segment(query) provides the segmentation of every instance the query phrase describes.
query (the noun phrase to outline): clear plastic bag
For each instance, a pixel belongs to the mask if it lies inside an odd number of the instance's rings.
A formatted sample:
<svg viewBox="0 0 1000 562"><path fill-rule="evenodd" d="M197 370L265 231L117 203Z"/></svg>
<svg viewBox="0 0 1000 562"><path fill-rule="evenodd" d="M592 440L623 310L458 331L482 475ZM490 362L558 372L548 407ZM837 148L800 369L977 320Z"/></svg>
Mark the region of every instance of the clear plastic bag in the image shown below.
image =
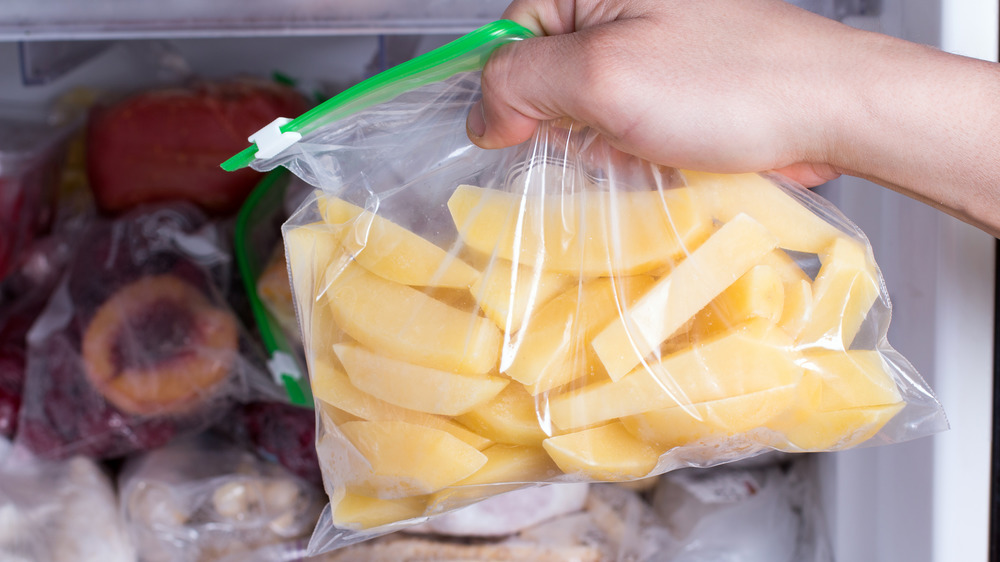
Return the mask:
<svg viewBox="0 0 1000 562"><path fill-rule="evenodd" d="M220 246L216 227L192 206L180 204L139 209L115 220L95 220L84 230L72 233L73 256L59 284L28 334L27 374L15 443L44 458L66 458L75 454L108 459L161 446L180 434L201 430L218 420L237 402L266 397L270 385L262 371L258 352L217 288L228 286L229 257Z"/></svg>
<svg viewBox="0 0 1000 562"><path fill-rule="evenodd" d="M98 464L88 458L78 457L56 462L45 462L29 457L5 458L9 445L0 438L0 560L7 562L135 562L136 554L118 511L115 491L109 478Z"/></svg>
<svg viewBox="0 0 1000 562"><path fill-rule="evenodd" d="M226 163L268 169L282 164L318 189L283 227L286 251L318 414L318 450L331 503L310 547L318 551L361 540L526 484L578 480L627 481L690 466L709 466L772 451L832 451L863 444L897 442L941 431L947 424L942 409L920 376L886 341L890 303L866 237L829 202L776 176L710 174L664 168L615 150L597 132L573 123L545 122L528 142L504 150L482 150L469 143L463 123L481 88L475 68L498 42L525 37L521 29L498 23L396 71L394 81L365 85L276 130L282 135L302 135L276 156L252 158L252 148Z"/></svg>
<svg viewBox="0 0 1000 562"><path fill-rule="evenodd" d="M145 561L220 560L232 558L242 560L267 547L293 546L311 532L324 502L321 491L296 477L275 464L262 461L245 451L209 434L173 442L168 446L129 460L123 468L119 481L121 509L131 536Z"/></svg>

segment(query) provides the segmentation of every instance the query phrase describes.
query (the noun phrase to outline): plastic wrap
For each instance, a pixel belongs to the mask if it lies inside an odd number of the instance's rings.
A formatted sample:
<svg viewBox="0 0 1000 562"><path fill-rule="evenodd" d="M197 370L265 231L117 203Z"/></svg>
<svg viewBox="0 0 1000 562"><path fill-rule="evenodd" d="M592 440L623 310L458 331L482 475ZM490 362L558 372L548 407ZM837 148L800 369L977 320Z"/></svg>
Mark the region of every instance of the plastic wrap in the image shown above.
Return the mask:
<svg viewBox="0 0 1000 562"><path fill-rule="evenodd" d="M187 86L156 89L137 93L114 103L97 105L93 110L87 125L87 171L98 207L107 212L123 212L137 205L182 199L194 203L209 213L228 214L235 212L259 180L259 175L249 171L236 174L225 174L216 167L216 160L239 148L261 125L283 114L304 112L308 107L304 98L293 89L274 83L250 79L235 79L226 81L202 82Z"/></svg>
<svg viewBox="0 0 1000 562"><path fill-rule="evenodd" d="M55 127L41 121L31 121L0 118L0 279L4 278L16 265L23 251L30 246L32 240L49 226L53 217L53 196L58 175L57 162L61 153L61 146L71 130L66 126Z"/></svg>
<svg viewBox="0 0 1000 562"><path fill-rule="evenodd" d="M203 429L223 416L234 403L264 397L269 385L261 370L261 358L217 288L228 286L229 257L219 244L215 226L190 205L142 208L116 220L96 220L72 239L73 257L55 292L28 334L27 374L16 442L41 457L62 458L80 454L97 458L109 458L161 446L178 434Z"/></svg>
<svg viewBox="0 0 1000 562"><path fill-rule="evenodd" d="M135 562L136 554L119 513L114 489L109 478L94 461L81 456L58 462L41 462L33 458L5 459L9 444L0 439L0 558L6 562Z"/></svg>
<svg viewBox="0 0 1000 562"><path fill-rule="evenodd" d="M665 168L617 151L597 132L575 123L543 123L530 141L504 150L481 150L468 141L464 124L469 108L481 93L476 68L496 44L524 37L523 30L501 22L353 89L280 129L283 135L302 135L275 157L252 160L258 170L283 165L318 189L282 228L318 415L318 451L331 504L310 547L319 551L373 536L526 484L559 481L629 481L684 467L709 466L773 451L833 451L863 444L898 442L939 431L947 426L941 407L919 375L887 342L890 300L864 234L827 201L776 176L710 174ZM253 148L228 161L230 167L252 157Z"/></svg>
<svg viewBox="0 0 1000 562"><path fill-rule="evenodd" d="M324 502L320 490L299 479L275 464L262 461L247 452L210 436L201 436L177 442L129 461L123 469L119 482L121 509L131 536L145 561L220 560L230 558L244 560L265 547L292 547L311 532Z"/></svg>
<svg viewBox="0 0 1000 562"><path fill-rule="evenodd" d="M35 242L25 251L21 266L0 283L0 437L12 438L16 431L27 364L28 347L27 335L32 325L42 312L69 259L70 245L61 237L53 236Z"/></svg>

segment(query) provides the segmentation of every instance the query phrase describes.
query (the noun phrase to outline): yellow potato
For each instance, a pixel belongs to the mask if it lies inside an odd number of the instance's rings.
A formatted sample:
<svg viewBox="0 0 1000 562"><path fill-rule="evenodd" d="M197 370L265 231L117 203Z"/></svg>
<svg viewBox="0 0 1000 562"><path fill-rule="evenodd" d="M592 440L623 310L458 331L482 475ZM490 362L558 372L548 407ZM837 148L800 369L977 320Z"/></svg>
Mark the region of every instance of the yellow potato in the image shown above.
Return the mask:
<svg viewBox="0 0 1000 562"><path fill-rule="evenodd" d="M818 253L828 246L835 238L845 236L842 231L825 220L783 189L766 178L757 174L715 174L683 170L682 174L687 185L710 211L715 220L727 222L742 213L748 214L777 237L779 247L800 252Z"/></svg>
<svg viewBox="0 0 1000 562"><path fill-rule="evenodd" d="M713 224L692 193L683 188L651 191L625 191L605 192L593 190L559 195L522 194L462 185L457 188L447 203L460 236L467 245L481 253L531 266L539 266L549 271L579 276L629 275L647 272L671 263L704 240Z"/></svg>
<svg viewBox="0 0 1000 562"><path fill-rule="evenodd" d="M767 423L768 427L776 431L788 441L783 447L795 451L810 451L842 449L862 442L877 433L904 405L901 394L877 351L863 350L840 351L830 350L811 350L806 353L806 372L793 408L779 417Z"/></svg>
<svg viewBox="0 0 1000 562"><path fill-rule="evenodd" d="M727 331L753 318L760 318L776 324L781 318L785 299L784 286L778 273L773 267L766 265L759 265L753 267L725 290L695 317L694 325L691 329L693 339L698 340Z"/></svg>
<svg viewBox="0 0 1000 562"><path fill-rule="evenodd" d="M335 197L320 195L318 202L322 215L327 223L343 232L340 241L344 251L371 272L386 279L406 285L462 288L469 288L479 277L478 271L438 246L406 229L378 215Z"/></svg>
<svg viewBox="0 0 1000 562"><path fill-rule="evenodd" d="M446 489L433 494L429 499L429 513L451 508L470 501L516 489L524 485L548 480L562 473L541 445L529 447L516 445L496 444L482 451L488 460L476 473Z"/></svg>
<svg viewBox="0 0 1000 562"><path fill-rule="evenodd" d="M333 524L340 528L356 530L364 530L422 516L427 504L427 497L416 496L394 499L381 499L348 492L337 502L331 504Z"/></svg>
<svg viewBox="0 0 1000 562"><path fill-rule="evenodd" d="M347 375L331 363L315 360L311 372L311 381L314 397L323 405L330 405L340 412L330 412L324 408L333 423L339 424L356 419L372 421L400 421L442 430L480 450L492 444L490 440L469 430L463 426L447 418L407 409L386 402L361 391L352 385Z"/></svg>
<svg viewBox="0 0 1000 562"><path fill-rule="evenodd" d="M861 242L844 237L838 237L820 255L821 267L812 286L812 300L809 316L796 340L801 344L841 350L849 349L869 311L879 294L880 286L874 264L869 258L865 247Z"/></svg>
<svg viewBox="0 0 1000 562"><path fill-rule="evenodd" d="M495 368L502 336L497 327L489 320L449 306L411 287L386 280L369 272L357 264L347 264L332 283L329 292L329 302L335 324L358 342L383 354L414 364L466 374L485 374Z"/></svg>
<svg viewBox="0 0 1000 562"><path fill-rule="evenodd" d="M535 398L529 394L521 384L514 381L502 390L494 399L456 418L457 421L479 434L495 442L520 445L539 445L548 435L539 422Z"/></svg>
<svg viewBox="0 0 1000 562"><path fill-rule="evenodd" d="M532 315L553 297L565 291L576 279L572 276L519 265L515 266L509 261L497 259L472 286L471 291L487 317L494 321L500 329L506 332L514 332L522 328L526 315Z"/></svg>
<svg viewBox="0 0 1000 562"><path fill-rule="evenodd" d="M433 493L472 475L486 463L487 457L475 448L444 431L404 422L351 421L340 425L339 430L358 451L365 462L354 462L349 470L343 470L349 476L348 487L362 495L384 499L394 499Z"/></svg>
<svg viewBox="0 0 1000 562"><path fill-rule="evenodd" d="M422 412L452 416L459 415L493 399L509 383L509 379L493 376L463 375L416 365L378 355L360 346L352 344L336 344L334 350L345 369L352 384L360 390L394 405Z"/></svg>
<svg viewBox="0 0 1000 562"><path fill-rule="evenodd" d="M502 371L515 380L529 386L533 395L568 383L587 374L591 363L587 343L601 329L618 316L620 309L630 307L636 299L653 285L653 278L647 275L622 278L599 278L571 288L551 301L530 318L526 328L513 337L514 357Z"/></svg>
<svg viewBox="0 0 1000 562"><path fill-rule="evenodd" d="M765 228L747 215L738 215L717 231L687 258L660 280L635 303L594 338L592 345L611 378L617 380L624 376L690 320L698 312L775 248L776 240Z"/></svg>
<svg viewBox="0 0 1000 562"><path fill-rule="evenodd" d="M659 456L658 451L631 435L619 421L610 424L573 433L548 438L542 443L545 449L563 472L601 481L619 481L640 478L649 474L656 466Z"/></svg>
<svg viewBox="0 0 1000 562"><path fill-rule="evenodd" d="M769 322L755 319L730 332L639 367L618 381L607 380L555 396L550 400L549 409L552 421L558 429L569 430L623 417L683 405L707 402L795 384L802 378L803 368L797 364L799 357L790 338Z"/></svg>

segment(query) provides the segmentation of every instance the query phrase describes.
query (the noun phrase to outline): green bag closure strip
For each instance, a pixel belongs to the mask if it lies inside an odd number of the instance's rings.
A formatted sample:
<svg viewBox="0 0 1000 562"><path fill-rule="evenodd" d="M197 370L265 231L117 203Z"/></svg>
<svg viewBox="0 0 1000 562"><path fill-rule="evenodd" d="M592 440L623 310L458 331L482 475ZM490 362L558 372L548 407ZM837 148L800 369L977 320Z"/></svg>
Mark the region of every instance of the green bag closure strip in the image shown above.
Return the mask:
<svg viewBox="0 0 1000 562"><path fill-rule="evenodd" d="M530 38L534 36L530 30L512 21L498 20L445 45L376 75L348 89L280 127L282 133L294 132L304 135L327 123L335 121L375 104L388 101L405 92L430 83L443 80L457 73L481 69L492 52L501 45L514 41ZM248 166L256 158L257 146L253 144L220 165L225 171L234 171Z"/></svg>

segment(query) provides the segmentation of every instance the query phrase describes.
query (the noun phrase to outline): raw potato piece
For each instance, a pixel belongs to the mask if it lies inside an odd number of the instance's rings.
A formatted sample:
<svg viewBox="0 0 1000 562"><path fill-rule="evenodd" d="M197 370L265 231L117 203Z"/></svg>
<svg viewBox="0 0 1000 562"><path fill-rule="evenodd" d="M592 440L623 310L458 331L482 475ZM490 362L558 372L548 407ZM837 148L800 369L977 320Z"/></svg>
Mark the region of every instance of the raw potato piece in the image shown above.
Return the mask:
<svg viewBox="0 0 1000 562"><path fill-rule="evenodd" d="M886 371L879 352L871 350L845 351L818 350L806 352L807 370L794 408L767 425L787 438L790 450L803 451L832 450L846 448L865 441L877 433L905 404L893 379Z"/></svg>
<svg viewBox="0 0 1000 562"><path fill-rule="evenodd" d="M468 288L479 278L478 271L431 242L388 220L336 197L320 195L318 201L321 214L329 225L343 230L342 245L345 251L369 271L388 280L407 285L461 288Z"/></svg>
<svg viewBox="0 0 1000 562"><path fill-rule="evenodd" d="M347 529L362 530L414 518L422 515L426 506L426 498L418 496L395 499L381 499L347 492L341 500L332 506L332 515L333 523L338 527Z"/></svg>
<svg viewBox="0 0 1000 562"><path fill-rule="evenodd" d="M472 293L487 316L496 323L499 328L506 332L514 332L522 328L526 314L533 313L556 295L563 292L576 279L571 276L518 265L517 269L512 267L512 263L505 260L496 260L471 288Z"/></svg>
<svg viewBox="0 0 1000 562"><path fill-rule="evenodd" d="M404 422L386 422L356 421L342 424L339 429L371 467L358 463L351 467L351 479L346 485L359 494L384 499L393 499L433 493L472 475L486 463L487 459L481 452L444 431Z"/></svg>
<svg viewBox="0 0 1000 562"><path fill-rule="evenodd" d="M360 390L394 405L422 412L452 416L461 414L495 397L510 381L501 377L462 375L415 365L380 356L359 346L350 344L336 344L334 350L344 367L353 385Z"/></svg>
<svg viewBox="0 0 1000 562"><path fill-rule="evenodd" d="M356 388L350 383L348 376L330 363L314 359L311 375L311 381L314 397L324 404L331 406L345 414L340 414L324 409L333 422L337 424L358 419L373 421L400 421L442 430L480 450L493 444L490 440L471 431L454 421L438 416L406 409L386 402L367 394Z"/></svg>
<svg viewBox="0 0 1000 562"><path fill-rule="evenodd" d="M521 384L513 381L492 400L455 419L481 435L495 442L522 445L539 445L548 435L540 425L534 397L529 394Z"/></svg>
<svg viewBox="0 0 1000 562"><path fill-rule="evenodd" d="M570 289L547 304L531 317L526 328L514 336L514 357L503 373L527 386L530 393L535 395L570 382L588 374L592 362L589 357L587 342L602 328L619 315L619 308L627 309L655 283L650 275L618 278L600 278Z"/></svg>
<svg viewBox="0 0 1000 562"><path fill-rule="evenodd" d="M727 222L742 213L748 214L764 226L778 238L778 246L790 250L818 254L836 238L845 236L843 232L816 214L811 209L766 178L757 174L716 174L688 171L681 171L685 179L687 186L697 194L716 220Z"/></svg>
<svg viewBox="0 0 1000 562"><path fill-rule="evenodd" d="M610 424L573 433L549 438L542 445L563 472L603 481L620 481L644 477L654 469L658 461L659 453L650 446L637 439L627 431L619 421Z"/></svg>
<svg viewBox="0 0 1000 562"><path fill-rule="evenodd" d="M475 474L431 496L428 509L430 513L448 509L475 500L520 488L527 484L546 481L562 473L541 445L529 447L501 444L496 444L482 451L488 460Z"/></svg>
<svg viewBox="0 0 1000 562"><path fill-rule="evenodd" d="M329 302L336 325L360 343L387 355L410 363L465 374L486 374L495 367L502 338L497 327L487 319L450 307L413 288L383 279L352 263L343 268L329 289Z"/></svg>
<svg viewBox="0 0 1000 562"><path fill-rule="evenodd" d="M515 193L463 185L458 187L447 203L460 236L465 243L479 252L530 266L538 266L550 271L582 276L630 275L646 272L667 264L687 253L707 236L713 224L696 197L686 188L636 192L622 191L587 191L563 195L542 195Z"/></svg>
<svg viewBox="0 0 1000 562"><path fill-rule="evenodd" d="M756 319L724 335L639 367L618 381L604 381L556 396L549 401L552 422L561 430L569 430L623 417L682 405L703 403L796 384L801 379L803 370L797 363L800 359L790 338L773 325L763 320Z"/></svg>
<svg viewBox="0 0 1000 562"><path fill-rule="evenodd" d="M804 345L814 345L830 349L849 349L864 320L879 294L879 285L877 273L868 258L865 246L859 242L848 238L838 238L820 255L821 267L812 286L813 297L809 317L797 338L797 342Z"/></svg>
<svg viewBox="0 0 1000 562"><path fill-rule="evenodd" d="M724 225L686 259L660 280L632 306L594 338L592 345L612 380L618 380L629 372L698 312L774 249L777 241L764 227L748 216L740 214Z"/></svg>
<svg viewBox="0 0 1000 562"><path fill-rule="evenodd" d="M759 265L754 267L725 290L697 315L691 331L693 340L697 341L729 330L753 318L760 318L776 324L781 318L785 298L783 285L778 273L773 267L766 265Z"/></svg>
<svg viewBox="0 0 1000 562"><path fill-rule="evenodd" d="M765 390L713 401L694 404L686 408L680 406L647 412L622 419L623 424L632 433L641 439L666 449L687 445L708 437L718 436L725 437L742 434L763 426L769 421L789 409L797 396L798 385L794 383Z"/></svg>
<svg viewBox="0 0 1000 562"><path fill-rule="evenodd" d="M342 258L340 246L341 232L323 223L313 223L285 230L284 235L286 257L291 274L292 287L298 300L308 296L314 297L312 307L323 298L329 282L335 278L339 268L334 266L338 261L341 265L347 261Z"/></svg>

